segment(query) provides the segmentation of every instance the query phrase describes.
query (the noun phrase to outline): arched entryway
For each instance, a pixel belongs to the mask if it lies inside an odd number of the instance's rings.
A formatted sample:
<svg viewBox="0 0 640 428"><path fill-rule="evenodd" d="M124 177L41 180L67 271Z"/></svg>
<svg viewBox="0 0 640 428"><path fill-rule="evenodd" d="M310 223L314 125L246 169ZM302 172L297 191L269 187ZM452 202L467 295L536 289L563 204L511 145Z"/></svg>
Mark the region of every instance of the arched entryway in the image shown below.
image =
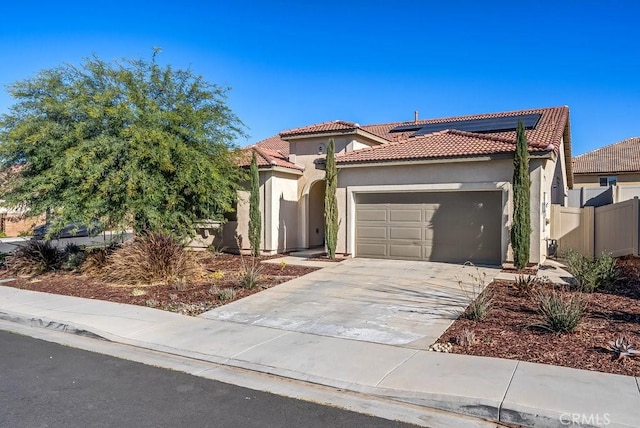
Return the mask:
<svg viewBox="0 0 640 428"><path fill-rule="evenodd" d="M320 247L324 245L324 240L325 236L324 229L324 209L325 187L325 180L320 180L313 183L309 191L308 202L309 200L308 219L308 240L307 240L309 248Z"/></svg>

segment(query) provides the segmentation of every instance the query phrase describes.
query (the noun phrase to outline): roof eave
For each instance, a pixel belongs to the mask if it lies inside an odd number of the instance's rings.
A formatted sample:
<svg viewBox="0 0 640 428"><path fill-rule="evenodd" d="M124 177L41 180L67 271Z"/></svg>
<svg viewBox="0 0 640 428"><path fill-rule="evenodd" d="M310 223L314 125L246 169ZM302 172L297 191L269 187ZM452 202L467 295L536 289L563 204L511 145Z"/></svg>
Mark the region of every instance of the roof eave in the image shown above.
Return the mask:
<svg viewBox="0 0 640 428"><path fill-rule="evenodd" d="M289 174L294 175L301 176L303 175L303 171L296 169L280 166L275 165L271 166L259 166L258 169L259 172L269 171L274 172L280 172Z"/></svg>
<svg viewBox="0 0 640 428"><path fill-rule="evenodd" d="M308 132L297 134L288 135L286 134L280 134L280 138L286 141L303 139L308 138L328 137L355 134L358 128L347 128L349 129L326 131L312 132Z"/></svg>
<svg viewBox="0 0 640 428"><path fill-rule="evenodd" d="M508 159L510 154L504 153L497 153L495 154L451 157L435 158L416 159L398 160L400 159L392 160L358 161L336 164L337 168L349 168L360 167L408 165L432 164L464 162L490 161L500 159Z"/></svg>
<svg viewBox="0 0 640 428"><path fill-rule="evenodd" d="M314 132L292 135L281 134L280 138L286 141L310 138L320 138L335 137L349 135L358 135L379 144L385 144L390 142L383 138L361 128L350 128L350 129L326 131L320 132Z"/></svg>
<svg viewBox="0 0 640 428"><path fill-rule="evenodd" d="M566 122L564 127L563 136L564 150L565 166L567 178L567 184L569 189L573 189L574 183L573 169L572 164L571 143L570 118L568 109L567 107L566 114Z"/></svg>

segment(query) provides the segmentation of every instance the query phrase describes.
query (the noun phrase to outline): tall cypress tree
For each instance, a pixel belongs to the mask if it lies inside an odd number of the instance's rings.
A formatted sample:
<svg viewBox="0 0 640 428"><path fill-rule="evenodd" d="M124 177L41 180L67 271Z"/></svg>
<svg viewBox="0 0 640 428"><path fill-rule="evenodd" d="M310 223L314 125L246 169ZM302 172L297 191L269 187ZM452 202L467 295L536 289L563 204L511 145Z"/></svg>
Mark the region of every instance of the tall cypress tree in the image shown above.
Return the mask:
<svg viewBox="0 0 640 428"><path fill-rule="evenodd" d="M248 231L252 256L256 257L260 255L261 235L261 216L259 204L259 176L257 162L256 153L254 150L250 167L250 177L251 179L250 194L249 230Z"/></svg>
<svg viewBox="0 0 640 428"><path fill-rule="evenodd" d="M530 191L529 158L528 145L522 121L518 121L516 143L516 149L514 159L513 186L513 201L514 205L513 216L513 224L511 230L511 242L513 251L515 267L519 269L525 268L529 260L531 224L530 205Z"/></svg>
<svg viewBox="0 0 640 428"><path fill-rule="evenodd" d="M325 179L326 186L325 189L325 199L324 203L325 207L324 215L325 225L325 232L328 258L335 259L335 254L337 243L337 237L339 224L336 192L337 186L337 171L335 159L335 144L333 139L329 139L326 156Z"/></svg>

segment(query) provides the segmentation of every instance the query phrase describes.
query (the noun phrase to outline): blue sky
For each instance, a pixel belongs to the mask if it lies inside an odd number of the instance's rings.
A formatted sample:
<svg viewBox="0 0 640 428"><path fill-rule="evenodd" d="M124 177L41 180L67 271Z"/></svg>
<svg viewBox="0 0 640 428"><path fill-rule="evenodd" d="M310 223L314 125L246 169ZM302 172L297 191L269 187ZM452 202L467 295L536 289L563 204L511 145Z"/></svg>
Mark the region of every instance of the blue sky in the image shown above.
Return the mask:
<svg viewBox="0 0 640 428"><path fill-rule="evenodd" d="M160 61L178 68L190 68L210 82L231 86L228 103L248 128L249 139L237 141L240 146L256 142L285 129L338 119L367 124L413 119L413 110L419 110L421 119L561 105L570 106L574 155L640 134L640 36L637 25L640 7L637 1L544 0L534 1L331 1L159 1L109 1L105 2L25 0L2 2L0 6L0 83L1 87L64 63L78 64L93 54L105 60L150 57L153 47L162 47ZM0 95L0 113L5 113L13 101L4 90Z"/></svg>

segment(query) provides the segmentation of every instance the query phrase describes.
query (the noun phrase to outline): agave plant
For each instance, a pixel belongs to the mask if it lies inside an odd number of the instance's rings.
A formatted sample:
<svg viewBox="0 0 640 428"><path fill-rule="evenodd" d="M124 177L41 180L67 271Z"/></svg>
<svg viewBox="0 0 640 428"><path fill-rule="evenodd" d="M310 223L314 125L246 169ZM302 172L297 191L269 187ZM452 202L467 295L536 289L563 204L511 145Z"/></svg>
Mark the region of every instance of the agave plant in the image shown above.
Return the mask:
<svg viewBox="0 0 640 428"><path fill-rule="evenodd" d="M619 360L625 357L632 357L640 354L640 350L636 350L633 345L629 342L627 338L622 336L613 341L609 342L609 347L617 356L616 360Z"/></svg>

